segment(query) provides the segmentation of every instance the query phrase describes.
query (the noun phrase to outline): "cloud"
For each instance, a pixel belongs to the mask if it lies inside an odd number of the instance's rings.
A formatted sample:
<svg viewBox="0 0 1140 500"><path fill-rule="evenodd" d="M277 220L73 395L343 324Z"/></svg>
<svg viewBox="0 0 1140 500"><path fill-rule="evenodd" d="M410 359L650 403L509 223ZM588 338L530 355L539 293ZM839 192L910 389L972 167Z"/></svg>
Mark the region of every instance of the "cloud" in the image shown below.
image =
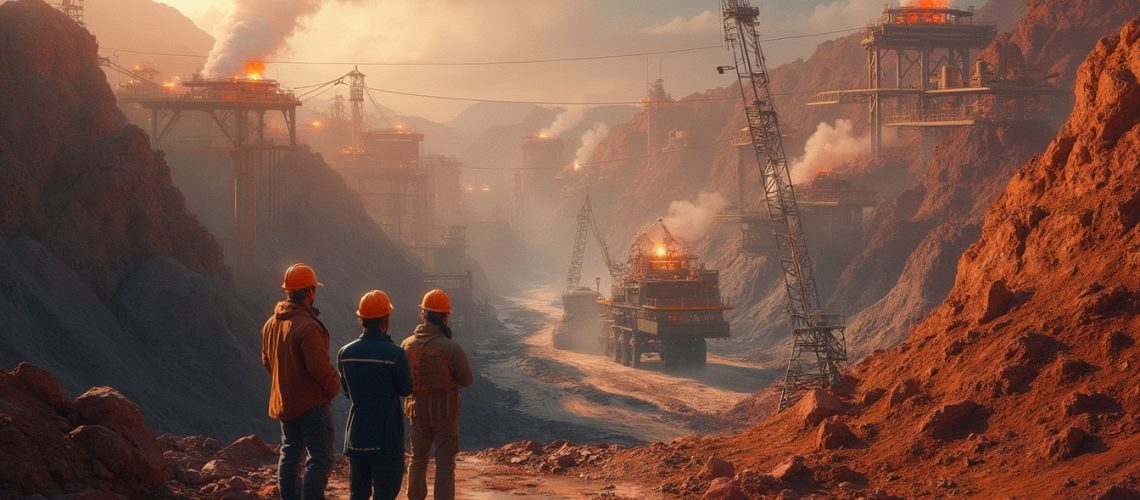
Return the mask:
<svg viewBox="0 0 1140 500"><path fill-rule="evenodd" d="M714 33L718 32L722 29L721 20L712 10L707 10L688 19L678 16L663 24L643 29L641 33L656 35L690 35Z"/></svg>
<svg viewBox="0 0 1140 500"><path fill-rule="evenodd" d="M853 131L853 125L851 121L846 119L838 119L833 126L825 122L818 123L816 130L809 138L805 144L804 155L796 160L791 167L792 182L797 184L807 182L813 179L818 171L823 168L833 168L856 159L870 153L870 135L854 136Z"/></svg>

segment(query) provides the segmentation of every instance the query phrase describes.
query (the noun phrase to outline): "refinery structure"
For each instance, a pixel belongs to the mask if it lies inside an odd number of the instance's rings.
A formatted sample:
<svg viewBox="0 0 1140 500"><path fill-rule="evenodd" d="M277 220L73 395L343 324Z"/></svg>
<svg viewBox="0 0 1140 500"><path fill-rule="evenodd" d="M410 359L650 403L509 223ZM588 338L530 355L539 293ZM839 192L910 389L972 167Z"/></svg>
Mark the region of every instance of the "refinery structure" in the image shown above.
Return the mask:
<svg viewBox="0 0 1140 500"><path fill-rule="evenodd" d="M974 21L974 11L945 7L885 7L881 17L864 31L862 44L868 55L868 88L821 92L809 99L808 105L864 104L868 107L872 156L878 159L883 153L883 127L913 128L926 131L984 123L1030 121L1040 119L1044 98L1064 92L1048 81L1057 75L1046 75L1033 68L1012 65L996 68L981 60L973 60L971 56L988 45L996 35L996 25ZM893 56L894 77L884 75L886 64Z"/></svg>

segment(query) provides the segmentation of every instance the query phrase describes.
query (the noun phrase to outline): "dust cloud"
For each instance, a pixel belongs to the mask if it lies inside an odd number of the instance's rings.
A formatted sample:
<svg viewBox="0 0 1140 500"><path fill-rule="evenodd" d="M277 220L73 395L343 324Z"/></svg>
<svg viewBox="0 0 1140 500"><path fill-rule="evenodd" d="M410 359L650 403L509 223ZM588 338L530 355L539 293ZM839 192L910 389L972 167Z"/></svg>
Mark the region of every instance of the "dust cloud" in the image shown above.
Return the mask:
<svg viewBox="0 0 1140 500"><path fill-rule="evenodd" d="M596 123L584 132L581 138L582 145L577 150L575 154L575 167L589 163L595 151L602 141L609 133L609 128L605 123Z"/></svg>
<svg viewBox="0 0 1140 500"><path fill-rule="evenodd" d="M851 120L845 119L837 119L834 126L824 122L819 123L815 131L806 142L804 154L791 165L791 174L793 183L798 184L810 181L820 169L833 167L848 162L866 154L870 147L870 135L855 136L853 132L853 124Z"/></svg>

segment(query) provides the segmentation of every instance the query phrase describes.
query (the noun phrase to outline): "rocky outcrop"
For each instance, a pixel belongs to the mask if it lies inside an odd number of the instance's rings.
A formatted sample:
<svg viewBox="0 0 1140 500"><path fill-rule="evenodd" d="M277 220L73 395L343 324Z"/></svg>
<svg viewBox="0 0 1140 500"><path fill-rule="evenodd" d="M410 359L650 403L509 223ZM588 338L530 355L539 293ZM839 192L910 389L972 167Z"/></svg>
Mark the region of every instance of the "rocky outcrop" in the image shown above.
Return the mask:
<svg viewBox="0 0 1140 500"><path fill-rule="evenodd" d="M125 122L98 62L95 39L81 27L40 0L21 0L0 4L0 281L6 290L0 297L5 334L0 336L0 366L11 367L30 359L57 374L63 387L77 394L94 384L111 384L140 404L150 425L162 430L208 432L224 436L261 431L265 423L256 339L249 335L260 324L228 284L221 246L187 209L162 156L151 149L145 132Z"/></svg>

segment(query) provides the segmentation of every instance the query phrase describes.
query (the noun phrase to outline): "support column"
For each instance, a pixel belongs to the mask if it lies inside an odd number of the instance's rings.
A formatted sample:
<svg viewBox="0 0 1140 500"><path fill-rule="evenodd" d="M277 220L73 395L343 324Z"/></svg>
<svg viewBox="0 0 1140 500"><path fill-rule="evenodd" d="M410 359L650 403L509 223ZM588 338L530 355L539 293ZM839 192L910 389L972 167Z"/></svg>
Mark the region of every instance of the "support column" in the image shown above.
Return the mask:
<svg viewBox="0 0 1140 500"><path fill-rule="evenodd" d="M234 154L234 222L235 254L234 267L236 276L247 276L256 272L256 233L257 211L257 175L260 153L257 148L251 148L246 137L248 133L248 110L236 110L235 115L235 139L237 150Z"/></svg>

